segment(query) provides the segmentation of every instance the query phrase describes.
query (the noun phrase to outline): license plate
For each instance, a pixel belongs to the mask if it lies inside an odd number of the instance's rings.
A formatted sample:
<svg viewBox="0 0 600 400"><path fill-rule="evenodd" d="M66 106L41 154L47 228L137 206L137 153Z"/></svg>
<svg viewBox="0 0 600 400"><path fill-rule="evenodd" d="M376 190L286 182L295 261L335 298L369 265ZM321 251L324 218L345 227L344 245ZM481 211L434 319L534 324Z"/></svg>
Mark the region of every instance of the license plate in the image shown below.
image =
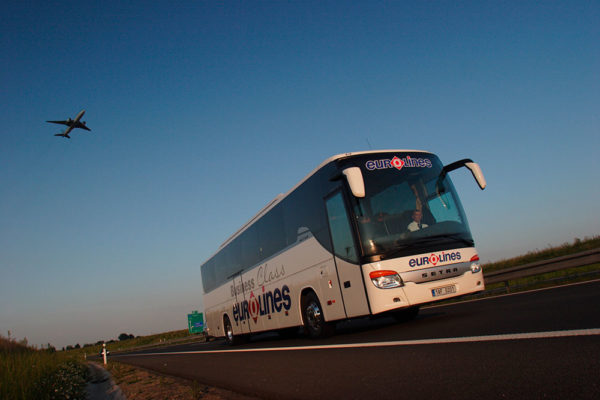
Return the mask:
<svg viewBox="0 0 600 400"><path fill-rule="evenodd" d="M433 297L437 297L446 295L456 293L457 289L456 290L456 285L450 285L444 287L436 288L431 290L432 294Z"/></svg>

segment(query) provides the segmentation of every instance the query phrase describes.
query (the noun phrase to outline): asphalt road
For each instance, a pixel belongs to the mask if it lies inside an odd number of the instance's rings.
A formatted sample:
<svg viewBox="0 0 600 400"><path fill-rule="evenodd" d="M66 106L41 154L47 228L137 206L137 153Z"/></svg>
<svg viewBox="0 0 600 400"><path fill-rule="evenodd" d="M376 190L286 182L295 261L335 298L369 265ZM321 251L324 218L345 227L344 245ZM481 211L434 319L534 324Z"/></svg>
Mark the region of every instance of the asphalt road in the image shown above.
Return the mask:
<svg viewBox="0 0 600 400"><path fill-rule="evenodd" d="M176 346L141 352L113 355L114 360L135 365L266 399L435 399L557 398L600 399L600 281L588 283L423 309L414 321L399 324L388 318L373 320L364 318L338 324L338 332L334 337L316 341L303 338L281 339L275 334L265 334L254 337L250 343L233 348L226 347L221 341Z"/></svg>

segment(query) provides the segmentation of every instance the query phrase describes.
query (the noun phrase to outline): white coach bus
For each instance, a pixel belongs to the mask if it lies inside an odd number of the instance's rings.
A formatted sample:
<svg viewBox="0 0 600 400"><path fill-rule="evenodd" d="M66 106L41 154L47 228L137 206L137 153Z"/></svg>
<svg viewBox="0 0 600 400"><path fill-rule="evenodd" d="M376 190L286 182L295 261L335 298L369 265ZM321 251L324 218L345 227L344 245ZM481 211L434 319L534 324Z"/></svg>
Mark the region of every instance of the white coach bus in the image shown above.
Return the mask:
<svg viewBox="0 0 600 400"><path fill-rule="evenodd" d="M285 195L280 195L221 245L217 252L202 265L203 298L207 335L224 338L230 345L252 333L274 330L288 331L303 325L310 338L332 335L336 321L357 317L387 313L404 318L415 317L421 304L482 291L484 282L478 256L460 200L447 173L463 166L471 171L480 188L484 190L486 183L478 164L467 159L443 166L437 156L429 152L409 150L387 150L350 153L333 156L325 161Z"/></svg>

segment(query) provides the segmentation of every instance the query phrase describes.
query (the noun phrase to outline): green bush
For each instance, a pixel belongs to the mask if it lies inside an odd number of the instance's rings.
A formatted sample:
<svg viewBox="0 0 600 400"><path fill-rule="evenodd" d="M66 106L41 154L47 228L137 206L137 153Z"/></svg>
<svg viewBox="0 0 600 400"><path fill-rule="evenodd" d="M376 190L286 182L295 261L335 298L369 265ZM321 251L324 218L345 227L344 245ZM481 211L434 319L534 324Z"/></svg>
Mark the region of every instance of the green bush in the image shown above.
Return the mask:
<svg viewBox="0 0 600 400"><path fill-rule="evenodd" d="M44 350L37 350L4 338L0 336L0 399L23 400L35 399L44 400L67 399L71 400L86 399L85 389L88 376L87 366L64 352L55 352Z"/></svg>

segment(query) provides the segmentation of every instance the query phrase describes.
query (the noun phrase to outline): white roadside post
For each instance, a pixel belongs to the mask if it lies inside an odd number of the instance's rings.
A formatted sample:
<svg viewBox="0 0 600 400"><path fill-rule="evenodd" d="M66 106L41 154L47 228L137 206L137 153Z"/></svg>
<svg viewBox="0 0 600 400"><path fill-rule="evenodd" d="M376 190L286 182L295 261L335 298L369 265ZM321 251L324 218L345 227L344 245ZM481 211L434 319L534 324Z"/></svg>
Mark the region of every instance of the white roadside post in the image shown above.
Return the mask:
<svg viewBox="0 0 600 400"><path fill-rule="evenodd" d="M103 344L103 352L102 350L103 356L103 360L105 366L107 363L106 345L104 342Z"/></svg>

